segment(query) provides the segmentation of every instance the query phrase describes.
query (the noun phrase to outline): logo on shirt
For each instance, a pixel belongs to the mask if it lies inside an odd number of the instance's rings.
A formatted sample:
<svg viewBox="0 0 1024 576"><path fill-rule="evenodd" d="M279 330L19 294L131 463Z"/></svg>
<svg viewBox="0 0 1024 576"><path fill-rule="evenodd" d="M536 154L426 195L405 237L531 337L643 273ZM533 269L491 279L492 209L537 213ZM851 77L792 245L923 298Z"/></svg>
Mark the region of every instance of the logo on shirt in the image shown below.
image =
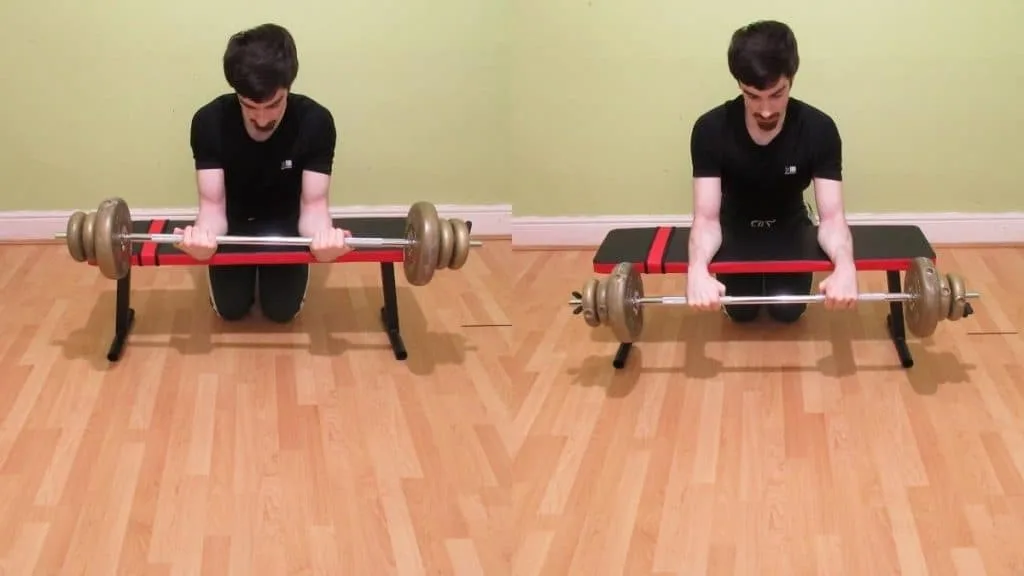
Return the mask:
<svg viewBox="0 0 1024 576"><path fill-rule="evenodd" d="M784 168L784 174L787 175L792 175L796 174L798 168L794 165L789 165Z"/></svg>
<svg viewBox="0 0 1024 576"><path fill-rule="evenodd" d="M293 166L292 160L288 159L289 160L284 160L281 164L281 170L288 170L292 168Z"/></svg>

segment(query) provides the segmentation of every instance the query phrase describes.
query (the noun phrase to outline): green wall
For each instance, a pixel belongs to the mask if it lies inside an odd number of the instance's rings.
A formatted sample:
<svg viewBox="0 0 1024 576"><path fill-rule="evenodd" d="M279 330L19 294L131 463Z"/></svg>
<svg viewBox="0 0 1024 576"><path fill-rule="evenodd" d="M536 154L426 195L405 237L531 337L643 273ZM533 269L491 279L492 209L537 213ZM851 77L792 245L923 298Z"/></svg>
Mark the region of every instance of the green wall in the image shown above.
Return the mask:
<svg viewBox="0 0 1024 576"><path fill-rule="evenodd" d="M301 66L295 90L309 94L332 109L339 135L332 204L407 204L424 198L438 203L494 203L508 199L502 99L505 91L504 7L498 2L473 0L379 0L360 2L238 0L163 2L4 2L0 10L0 70L5 78L0 116L0 171L4 181L0 210L94 209L108 195L122 195L132 207L190 207L196 205L188 126L195 109L227 88L220 60L231 33L269 20L287 26L296 38Z"/></svg>
<svg viewBox="0 0 1024 576"><path fill-rule="evenodd" d="M725 47L734 28L758 18L787 20L797 33L803 60L793 94L833 114L845 139L848 211L1024 211L1020 185L1024 153L1017 136L1023 119L1024 47L1015 33L1024 5L1010 0L979 3L863 0L855 4L739 0L725 3L468 0L338 2L299 0L286 10L282 2L219 2L80 4L43 0L37 4L8 2L1 8L0 65L5 80L0 113L0 167L5 183L0 210L93 209L104 196L120 194L134 207L194 206L194 187L188 145L188 122L195 108L226 89L219 63L224 44L233 31L269 20L290 27L298 42L301 66L297 88L331 107L340 131L333 204L404 204L423 198L439 203L512 203L516 215L684 213L690 210L688 140L691 123L698 114L737 93L725 67Z"/></svg>
<svg viewBox="0 0 1024 576"><path fill-rule="evenodd" d="M689 140L691 124L701 112L739 93L727 70L725 54L731 32L748 21L765 18L787 21L797 35L802 62L792 94L827 111L836 119L844 139L847 209L855 212L1014 211L1023 209L1024 151L1019 134L1024 122L1024 47L1017 28L1024 19L1024 4L1018 0L990 0L976 4L955 1L861 0L855 3L735 0L727 2L648 1L530 2L528 17L518 21L512 71L514 99L512 195L516 215L627 214L675 214L691 212Z"/></svg>

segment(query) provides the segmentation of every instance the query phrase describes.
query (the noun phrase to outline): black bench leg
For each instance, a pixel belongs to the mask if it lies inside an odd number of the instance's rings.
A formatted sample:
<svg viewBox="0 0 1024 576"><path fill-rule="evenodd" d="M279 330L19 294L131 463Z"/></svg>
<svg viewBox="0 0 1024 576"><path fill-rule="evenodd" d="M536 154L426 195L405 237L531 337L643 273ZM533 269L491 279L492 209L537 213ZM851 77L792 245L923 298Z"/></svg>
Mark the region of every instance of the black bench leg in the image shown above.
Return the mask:
<svg viewBox="0 0 1024 576"><path fill-rule="evenodd" d="M115 328L113 337L108 351L107 358L109 362L118 362L122 356L128 336L134 324L135 312L130 305L131 277L131 268L124 277L117 280L116 286Z"/></svg>
<svg viewBox="0 0 1024 576"><path fill-rule="evenodd" d="M902 303L898 302L890 302L890 311L886 318L888 330L903 368L910 368L915 364L912 355L907 345L906 338L905 322ZM901 279L898 271L887 271L888 292L897 293L901 292Z"/></svg>
<svg viewBox="0 0 1024 576"><path fill-rule="evenodd" d="M407 352L400 331L394 262L381 262L382 287L384 304L381 310L381 319L388 336L390 344L396 359L403 361L407 359Z"/></svg>
<svg viewBox="0 0 1024 576"><path fill-rule="evenodd" d="M624 368L633 345L632 343L620 343L613 361L613 365L615 369L620 369Z"/></svg>

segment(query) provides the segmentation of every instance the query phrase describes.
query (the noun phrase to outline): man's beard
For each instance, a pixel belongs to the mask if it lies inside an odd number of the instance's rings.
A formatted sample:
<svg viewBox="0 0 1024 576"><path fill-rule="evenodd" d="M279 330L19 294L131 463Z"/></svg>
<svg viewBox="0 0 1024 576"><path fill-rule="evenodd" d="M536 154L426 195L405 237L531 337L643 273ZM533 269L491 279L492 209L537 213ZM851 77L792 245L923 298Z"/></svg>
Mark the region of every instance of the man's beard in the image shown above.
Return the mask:
<svg viewBox="0 0 1024 576"><path fill-rule="evenodd" d="M766 119L760 116L755 116L755 122L760 129L767 132L774 130L778 125L782 116L776 115Z"/></svg>

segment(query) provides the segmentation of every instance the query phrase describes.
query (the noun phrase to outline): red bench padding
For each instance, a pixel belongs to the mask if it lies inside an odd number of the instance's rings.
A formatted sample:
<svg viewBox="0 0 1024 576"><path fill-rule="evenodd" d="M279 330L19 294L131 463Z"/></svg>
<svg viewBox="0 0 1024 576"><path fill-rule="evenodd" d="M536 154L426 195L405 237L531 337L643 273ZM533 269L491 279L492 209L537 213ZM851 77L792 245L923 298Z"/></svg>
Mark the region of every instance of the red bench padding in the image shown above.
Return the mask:
<svg viewBox="0 0 1024 576"><path fill-rule="evenodd" d="M722 245L708 268L713 273L818 272L832 270L833 264L818 244L816 227L807 227L787 235L754 232L723 237ZM594 272L608 274L620 262L632 262L639 272L647 274L687 273L689 227L660 227L625 228L610 230L593 258ZM915 225L851 225L855 262L858 270L884 271L907 271L913 258L924 257L935 260L935 252L921 230Z"/></svg>

